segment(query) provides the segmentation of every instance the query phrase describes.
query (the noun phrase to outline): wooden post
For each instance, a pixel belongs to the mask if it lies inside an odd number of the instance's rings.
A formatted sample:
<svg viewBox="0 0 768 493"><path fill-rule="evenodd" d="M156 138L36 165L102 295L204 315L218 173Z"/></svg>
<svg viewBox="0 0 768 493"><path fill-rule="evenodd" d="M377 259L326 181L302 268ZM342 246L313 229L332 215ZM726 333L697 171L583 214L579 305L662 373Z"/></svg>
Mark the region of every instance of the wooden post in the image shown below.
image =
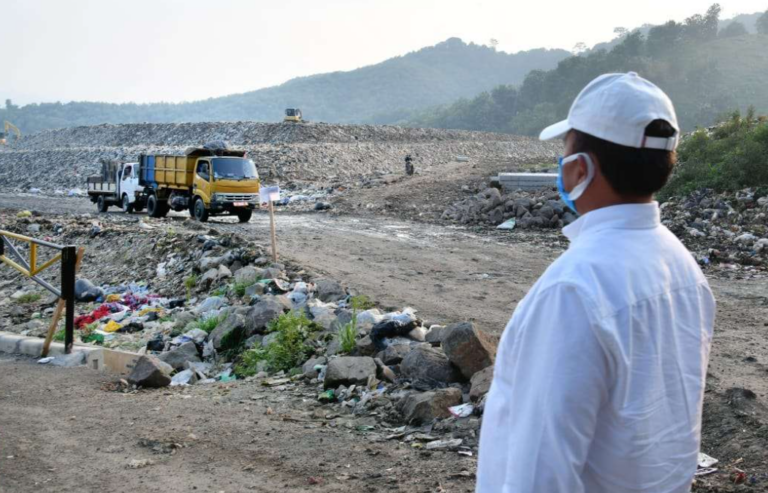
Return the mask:
<svg viewBox="0 0 768 493"><path fill-rule="evenodd" d="M271 244L272 246L273 262L278 263L278 257L276 243L276 231L274 215L274 209L273 202L270 196L269 204L270 222Z"/></svg>
<svg viewBox="0 0 768 493"><path fill-rule="evenodd" d="M51 343L57 327L66 306L66 301L60 297L59 299L51 321L41 354L41 357L47 357ZM75 268L75 272L79 271L82 259L84 255L84 248L80 247L78 250Z"/></svg>

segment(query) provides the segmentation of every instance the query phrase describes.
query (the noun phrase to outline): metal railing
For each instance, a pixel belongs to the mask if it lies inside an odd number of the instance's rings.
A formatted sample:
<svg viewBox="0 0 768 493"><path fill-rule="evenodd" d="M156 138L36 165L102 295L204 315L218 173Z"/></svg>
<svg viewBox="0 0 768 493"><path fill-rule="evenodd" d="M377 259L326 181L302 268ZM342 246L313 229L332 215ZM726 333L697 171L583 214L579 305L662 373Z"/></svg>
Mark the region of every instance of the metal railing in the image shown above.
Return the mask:
<svg viewBox="0 0 768 493"><path fill-rule="evenodd" d="M58 297L59 301L48 334L42 356L46 356L49 346L62 311L66 308L65 321L65 354L71 353L74 341L75 287L77 269L83 253L82 247L79 252L75 246L64 246L6 231L0 229L0 262L5 263ZM57 263L61 262L61 286L59 290L37 275ZM43 247L58 250L58 254L38 266L38 247ZM29 245L28 261L10 240L23 241Z"/></svg>

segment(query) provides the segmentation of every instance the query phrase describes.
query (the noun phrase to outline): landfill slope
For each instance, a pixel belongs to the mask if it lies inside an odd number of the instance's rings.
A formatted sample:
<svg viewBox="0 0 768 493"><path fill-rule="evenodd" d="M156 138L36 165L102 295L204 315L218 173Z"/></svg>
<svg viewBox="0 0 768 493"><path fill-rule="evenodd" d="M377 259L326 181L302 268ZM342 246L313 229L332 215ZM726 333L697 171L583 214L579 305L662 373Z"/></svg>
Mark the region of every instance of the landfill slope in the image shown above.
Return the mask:
<svg viewBox="0 0 768 493"><path fill-rule="evenodd" d="M421 173L439 173L440 167L464 157L476 162L505 160L511 162L551 161L559 146L532 139L504 134L447 130L364 125L341 125L317 123L290 123L222 122L218 123L151 124L100 125L46 131L31 135L0 150L0 191L26 191L33 187L48 192L84 187L86 177L97 172L103 160L132 161L140 154L181 154L187 147L198 146L210 141L225 140L233 147L245 149L256 164L261 176L274 180L344 181L398 172L403 168L405 155L412 154Z"/></svg>

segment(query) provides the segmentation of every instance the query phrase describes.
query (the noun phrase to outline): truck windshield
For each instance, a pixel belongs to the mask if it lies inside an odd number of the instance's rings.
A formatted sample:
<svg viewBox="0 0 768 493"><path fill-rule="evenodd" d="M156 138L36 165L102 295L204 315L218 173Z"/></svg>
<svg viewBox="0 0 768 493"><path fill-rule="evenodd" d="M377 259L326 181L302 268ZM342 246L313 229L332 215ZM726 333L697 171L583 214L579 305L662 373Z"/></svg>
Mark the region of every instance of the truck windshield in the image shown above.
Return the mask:
<svg viewBox="0 0 768 493"><path fill-rule="evenodd" d="M252 160L241 158L212 158L214 179L233 179L237 180L254 179L258 178L258 174L255 166Z"/></svg>

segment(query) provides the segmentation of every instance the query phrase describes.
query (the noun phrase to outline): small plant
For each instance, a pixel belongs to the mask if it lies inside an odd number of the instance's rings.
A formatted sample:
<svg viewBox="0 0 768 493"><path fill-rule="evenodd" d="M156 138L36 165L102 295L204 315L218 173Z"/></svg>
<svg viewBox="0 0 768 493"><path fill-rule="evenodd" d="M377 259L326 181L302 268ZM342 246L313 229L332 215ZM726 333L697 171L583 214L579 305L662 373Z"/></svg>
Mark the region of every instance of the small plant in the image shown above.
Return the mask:
<svg viewBox="0 0 768 493"><path fill-rule="evenodd" d="M212 317L198 319L196 323L199 328L209 334L217 327L222 320L222 317L218 316L210 316Z"/></svg>
<svg viewBox="0 0 768 493"><path fill-rule="evenodd" d="M357 321L359 312L372 308L373 304L366 296L360 295L351 298L350 304L352 308L352 320L339 329L338 335L341 351L344 353L350 353L355 349L358 332Z"/></svg>
<svg viewBox="0 0 768 493"><path fill-rule="evenodd" d="M53 340L57 342L64 342L66 334L64 329L61 329L54 333Z"/></svg>
<svg viewBox="0 0 768 493"><path fill-rule="evenodd" d="M26 293L20 297L15 301L19 304L26 304L33 303L38 301L42 298L41 294L37 293Z"/></svg>
<svg viewBox="0 0 768 493"><path fill-rule="evenodd" d="M188 302L191 297L192 290L196 285L198 281L198 276L193 274L187 277L186 277L184 281L184 285L186 289L186 295Z"/></svg>
<svg viewBox="0 0 768 493"><path fill-rule="evenodd" d="M257 283L254 281L247 281L245 282L239 282L234 284L233 290L237 296L242 298L245 294L247 289Z"/></svg>
<svg viewBox="0 0 768 493"><path fill-rule="evenodd" d="M270 324L270 331L278 334L277 339L267 347L254 348L243 353L240 363L235 368L235 373L239 376L245 377L255 375L260 362L265 362L267 369L271 371L289 371L305 361L312 352L312 348L306 344L306 339L312 331L316 330L316 326L306 318L304 313L293 311L282 315Z"/></svg>
<svg viewBox="0 0 768 493"><path fill-rule="evenodd" d="M221 286L210 293L214 296L224 296L226 295L228 290L228 286Z"/></svg>

